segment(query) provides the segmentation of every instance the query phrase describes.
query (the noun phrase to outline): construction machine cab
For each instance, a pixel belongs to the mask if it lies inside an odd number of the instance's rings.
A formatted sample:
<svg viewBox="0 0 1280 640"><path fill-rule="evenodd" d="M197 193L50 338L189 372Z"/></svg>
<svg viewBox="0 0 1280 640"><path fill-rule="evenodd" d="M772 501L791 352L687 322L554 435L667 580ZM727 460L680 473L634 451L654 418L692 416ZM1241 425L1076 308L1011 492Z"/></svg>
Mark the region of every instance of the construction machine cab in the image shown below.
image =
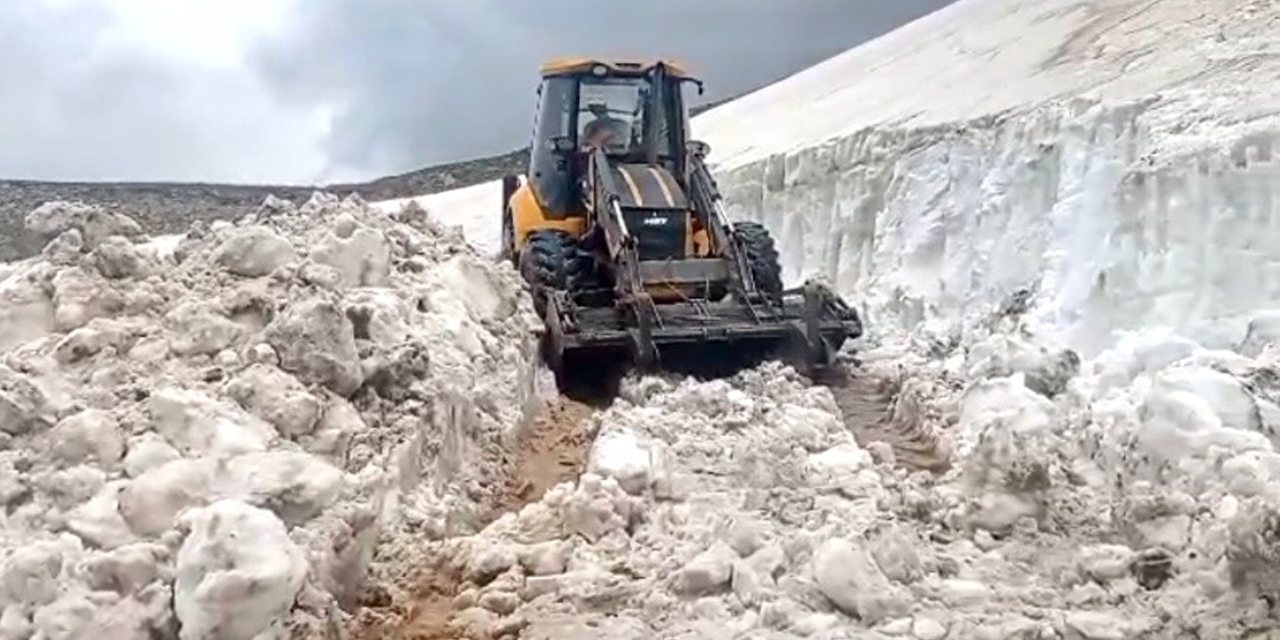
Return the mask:
<svg viewBox="0 0 1280 640"><path fill-rule="evenodd" d="M592 148L601 148L613 161L631 163L649 162L666 167L675 177L683 174L682 156L688 132L688 120L683 93L683 86L694 83L701 92L701 83L674 63L662 62L648 63L565 59L551 61L543 65L530 161L527 174L538 199L552 216L584 215L574 210L582 198L582 178L586 172L587 156Z"/></svg>

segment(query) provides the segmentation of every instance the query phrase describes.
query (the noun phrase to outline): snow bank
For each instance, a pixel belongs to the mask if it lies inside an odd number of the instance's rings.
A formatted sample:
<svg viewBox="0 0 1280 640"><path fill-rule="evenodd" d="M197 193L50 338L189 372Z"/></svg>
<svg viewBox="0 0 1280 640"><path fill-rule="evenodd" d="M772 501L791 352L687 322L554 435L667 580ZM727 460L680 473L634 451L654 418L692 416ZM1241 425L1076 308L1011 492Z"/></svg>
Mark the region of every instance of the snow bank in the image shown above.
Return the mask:
<svg viewBox="0 0 1280 640"><path fill-rule="evenodd" d="M1217 347L1239 340L1249 313L1280 301L1276 268L1274 140L1280 128L1277 97L1266 79L1280 71L1270 35L1276 9L1259 3L1176 0L1151 4L1099 1L963 0L926 18L753 94L708 112L695 120L695 134L709 141L732 217L763 221L777 235L789 281L821 273L869 310L871 330L913 326L930 319L967 325L973 315L1015 289L1029 290L1036 314L1064 334L1070 345L1089 358L1113 343L1115 331L1162 324ZM782 121L788 126L758 127L757 123Z"/></svg>
<svg viewBox="0 0 1280 640"><path fill-rule="evenodd" d="M839 418L835 398L770 365L714 384L646 379L631 384L626 401L599 415L588 473L472 537L454 538L428 550L462 564L465 583L453 603L457 632L475 637L576 638L728 637L1009 638L1246 637L1279 624L1265 603L1280 598L1277 429L1280 418L1275 343L1280 334L1274 145L1280 125L1272 4L1252 1L961 0L941 12L695 119L695 135L709 142L731 217L763 221L777 236L788 281L824 275L868 315L862 376L897 371L890 425L934 443L951 457L952 469L938 477L896 470L885 445L860 446ZM472 242L490 251L498 246L497 181L423 200L444 203ZM33 326L55 325L113 302L80 295L77 309L59 314L35 299L16 307ZM253 441L254 432L212 430L188 446L226 448ZM41 412L14 405L25 430L42 424ZM112 457L110 443L77 449Z"/></svg>
<svg viewBox="0 0 1280 640"><path fill-rule="evenodd" d="M414 206L386 215L357 200L318 194L300 208L272 198L242 221L193 227L184 237L135 243L132 220L78 204L49 203L32 214L28 223L52 239L40 257L7 266L0 284L0 638L264 638L318 632L355 610L377 539L406 535L436 537L464 532L477 517L480 470L500 457L500 448L535 403L532 328L537 324L514 271L489 261Z"/></svg>
<svg viewBox="0 0 1280 640"><path fill-rule="evenodd" d="M432 212L433 217L441 224L460 228L466 239L485 255L497 255L501 245L501 222L502 200L501 181L497 180L429 195L376 202L371 205L385 213L392 213L412 203Z"/></svg>

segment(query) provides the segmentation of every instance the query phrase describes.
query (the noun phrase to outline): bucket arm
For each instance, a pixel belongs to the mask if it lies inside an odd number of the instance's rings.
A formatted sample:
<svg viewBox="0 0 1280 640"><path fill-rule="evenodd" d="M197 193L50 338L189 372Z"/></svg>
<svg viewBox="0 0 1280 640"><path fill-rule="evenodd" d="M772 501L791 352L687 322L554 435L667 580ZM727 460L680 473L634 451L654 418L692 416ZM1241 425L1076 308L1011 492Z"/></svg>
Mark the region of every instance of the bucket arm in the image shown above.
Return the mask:
<svg viewBox="0 0 1280 640"><path fill-rule="evenodd" d="M639 268L639 256L635 238L630 232L622 212L618 186L612 173L608 170L609 162L604 152L598 148L592 150L588 157L589 188L591 192L592 217L601 229L609 256L617 267L616 290L620 298L625 299L643 291Z"/></svg>
<svg viewBox="0 0 1280 640"><path fill-rule="evenodd" d="M603 232L606 249L615 266L615 289L617 305L633 314L636 328L631 331L634 355L643 367L656 361L657 349L652 339L652 328L662 322L650 295L644 290L640 267L640 260L635 238L631 233L622 212L619 188L609 167L609 161L602 149L594 148L588 156L588 172L592 217Z"/></svg>
<svg viewBox="0 0 1280 640"><path fill-rule="evenodd" d="M739 299L755 301L761 298L757 288L741 242L733 232L733 226L723 211L722 198L715 180L707 166L704 158L710 147L702 142L695 141L688 144L687 156L688 178L691 199L695 213L700 223L708 232L714 245L720 249L720 253L732 263L729 272L729 290Z"/></svg>

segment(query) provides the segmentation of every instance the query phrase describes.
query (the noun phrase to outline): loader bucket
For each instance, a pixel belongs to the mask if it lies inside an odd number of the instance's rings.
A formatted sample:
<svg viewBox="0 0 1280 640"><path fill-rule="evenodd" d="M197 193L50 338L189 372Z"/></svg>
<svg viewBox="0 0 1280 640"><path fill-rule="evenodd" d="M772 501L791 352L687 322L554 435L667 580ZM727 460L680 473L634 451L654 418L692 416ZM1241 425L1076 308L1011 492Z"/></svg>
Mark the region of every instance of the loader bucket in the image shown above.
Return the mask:
<svg viewBox="0 0 1280 640"><path fill-rule="evenodd" d="M860 336L863 330L858 315L825 287L808 282L803 288L785 292L781 303L749 302L728 298L720 302L690 301L635 307L579 308L560 295L546 305L545 329L542 338L543 359L555 374L561 392L571 396L612 397L622 376L630 372L683 374L705 379L726 377L769 360L780 360L811 376L825 368L846 340ZM649 313L636 312L636 308L649 308Z"/></svg>

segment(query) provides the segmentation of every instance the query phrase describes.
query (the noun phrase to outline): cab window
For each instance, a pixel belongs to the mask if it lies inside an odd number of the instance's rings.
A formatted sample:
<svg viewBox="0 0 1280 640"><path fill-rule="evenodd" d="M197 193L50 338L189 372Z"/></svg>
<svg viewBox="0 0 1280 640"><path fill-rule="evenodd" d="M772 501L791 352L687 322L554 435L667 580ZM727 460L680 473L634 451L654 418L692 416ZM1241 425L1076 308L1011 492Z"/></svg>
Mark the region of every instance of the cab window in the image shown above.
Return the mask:
<svg viewBox="0 0 1280 640"><path fill-rule="evenodd" d="M578 144L585 146L599 146L611 153L625 153L640 146L644 130L642 115L648 100L649 84L646 78L599 78L589 77L582 80L578 103Z"/></svg>

